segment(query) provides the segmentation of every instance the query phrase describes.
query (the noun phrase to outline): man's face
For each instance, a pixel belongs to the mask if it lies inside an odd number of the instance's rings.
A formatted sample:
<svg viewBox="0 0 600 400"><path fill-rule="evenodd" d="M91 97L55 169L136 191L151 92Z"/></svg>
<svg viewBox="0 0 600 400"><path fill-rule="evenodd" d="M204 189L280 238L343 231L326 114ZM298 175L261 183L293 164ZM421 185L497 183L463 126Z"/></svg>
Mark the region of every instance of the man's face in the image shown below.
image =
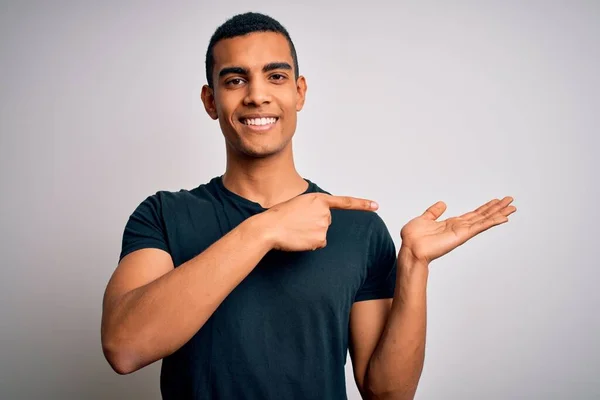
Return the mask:
<svg viewBox="0 0 600 400"><path fill-rule="evenodd" d="M285 37L279 33L269 32L261 32L219 41L214 47L213 89L203 87L202 97L206 110L213 119L218 119L228 147L235 152L252 157L267 157L281 151L289 145L296 129L297 113L303 107L306 88L305 80L302 76L296 81L290 47Z"/></svg>

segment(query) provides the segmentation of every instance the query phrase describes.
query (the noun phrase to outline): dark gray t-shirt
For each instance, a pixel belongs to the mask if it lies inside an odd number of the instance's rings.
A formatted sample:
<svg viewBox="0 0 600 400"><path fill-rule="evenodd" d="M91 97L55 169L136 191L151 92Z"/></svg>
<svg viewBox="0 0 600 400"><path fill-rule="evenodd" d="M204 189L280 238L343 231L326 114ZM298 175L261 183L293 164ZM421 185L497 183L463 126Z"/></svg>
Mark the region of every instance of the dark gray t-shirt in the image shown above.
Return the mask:
<svg viewBox="0 0 600 400"><path fill-rule="evenodd" d="M206 323L184 346L163 360L161 374L161 392L164 399L303 399L346 399L345 366L349 336L349 316L353 302L393 297L396 272L396 249L386 226L376 212L333 209L325 248L314 251L298 252L271 251L224 301ZM220 176L194 189L175 192L161 191L143 201L131 215L124 231L121 258L137 249L156 248L169 252L176 267L196 256L248 217L264 211L261 206L225 189ZM325 192L309 180L307 192Z"/></svg>

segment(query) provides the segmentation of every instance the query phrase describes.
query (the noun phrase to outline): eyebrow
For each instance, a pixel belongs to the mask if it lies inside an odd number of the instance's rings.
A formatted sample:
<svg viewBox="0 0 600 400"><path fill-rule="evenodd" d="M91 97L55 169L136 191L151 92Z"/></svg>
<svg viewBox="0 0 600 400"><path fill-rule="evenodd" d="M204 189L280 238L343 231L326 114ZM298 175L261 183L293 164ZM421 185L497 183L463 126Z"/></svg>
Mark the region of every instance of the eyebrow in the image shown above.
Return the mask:
<svg viewBox="0 0 600 400"><path fill-rule="evenodd" d="M267 64L263 68L263 72L268 72L281 69L282 70L292 70L292 68L290 64L286 62L275 62Z"/></svg>
<svg viewBox="0 0 600 400"><path fill-rule="evenodd" d="M263 73L269 72L275 70L292 70L292 66L286 62L273 62L265 65L262 69ZM233 66L235 67L225 67L219 71L219 77L222 77L231 74L249 75L248 69L241 67Z"/></svg>
<svg viewBox="0 0 600 400"><path fill-rule="evenodd" d="M248 70L244 68L240 67L225 67L219 71L219 77L222 77L231 74L249 75L248 74Z"/></svg>

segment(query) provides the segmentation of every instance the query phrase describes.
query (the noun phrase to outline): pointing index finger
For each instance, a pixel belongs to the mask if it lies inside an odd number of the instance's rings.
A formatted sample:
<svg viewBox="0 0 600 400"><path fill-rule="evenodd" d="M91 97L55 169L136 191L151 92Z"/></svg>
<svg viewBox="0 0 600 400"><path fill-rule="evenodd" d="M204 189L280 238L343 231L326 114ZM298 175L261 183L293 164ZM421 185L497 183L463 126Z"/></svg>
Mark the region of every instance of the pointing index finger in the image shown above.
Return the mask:
<svg viewBox="0 0 600 400"><path fill-rule="evenodd" d="M330 208L337 209L345 209L374 211L378 208L378 204L375 202L370 200L358 198L347 196L334 196L330 195L325 198Z"/></svg>

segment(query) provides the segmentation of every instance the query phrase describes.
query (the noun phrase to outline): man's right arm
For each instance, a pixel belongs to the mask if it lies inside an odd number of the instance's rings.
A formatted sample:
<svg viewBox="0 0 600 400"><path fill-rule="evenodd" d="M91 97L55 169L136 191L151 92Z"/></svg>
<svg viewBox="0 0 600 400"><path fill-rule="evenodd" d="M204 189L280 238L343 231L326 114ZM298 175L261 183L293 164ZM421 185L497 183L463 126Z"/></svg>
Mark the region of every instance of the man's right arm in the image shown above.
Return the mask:
<svg viewBox="0 0 600 400"><path fill-rule="evenodd" d="M109 282L104 296L101 332L103 351L112 368L119 374L131 373L174 352L190 340L237 285L245 278L272 247L272 240L264 220L259 214L246 220L199 255L175 268L168 253L158 249L145 249L134 251L122 259Z"/></svg>
<svg viewBox="0 0 600 400"><path fill-rule="evenodd" d="M293 251L312 250L326 246L326 236L331 220L330 208L336 208L374 211L378 206L369 200L320 194L305 194L274 206L269 210L247 219L199 255L175 268L168 252L157 249L145 249L134 251L122 259L108 284L104 298L101 334L104 354L115 371L121 374L133 372L176 351L193 337L230 293L255 267L270 250Z"/></svg>

